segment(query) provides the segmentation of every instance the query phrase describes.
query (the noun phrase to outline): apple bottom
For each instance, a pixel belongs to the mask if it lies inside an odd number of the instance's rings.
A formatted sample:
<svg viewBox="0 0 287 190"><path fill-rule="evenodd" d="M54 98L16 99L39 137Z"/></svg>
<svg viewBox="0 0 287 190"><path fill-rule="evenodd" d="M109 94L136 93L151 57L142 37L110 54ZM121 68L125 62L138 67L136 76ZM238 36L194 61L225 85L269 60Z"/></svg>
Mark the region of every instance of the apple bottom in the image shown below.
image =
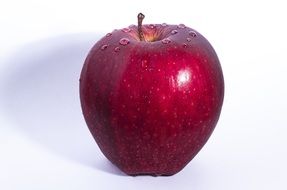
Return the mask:
<svg viewBox="0 0 287 190"><path fill-rule="evenodd" d="M190 127L182 125L182 126L178 128L179 133L164 131L159 126L158 130L150 127L136 127L135 125L132 131L130 126L120 127L116 125L112 125L107 122L101 123L94 121L96 123L95 127L90 129L100 149L109 160L121 170L128 175L135 176L140 175L163 176L170 176L175 174L182 170L194 157L201 149L208 139L214 128L214 126L206 128L201 128L196 126ZM157 136L161 130L162 130L161 136ZM162 124L166 123L162 120Z"/></svg>

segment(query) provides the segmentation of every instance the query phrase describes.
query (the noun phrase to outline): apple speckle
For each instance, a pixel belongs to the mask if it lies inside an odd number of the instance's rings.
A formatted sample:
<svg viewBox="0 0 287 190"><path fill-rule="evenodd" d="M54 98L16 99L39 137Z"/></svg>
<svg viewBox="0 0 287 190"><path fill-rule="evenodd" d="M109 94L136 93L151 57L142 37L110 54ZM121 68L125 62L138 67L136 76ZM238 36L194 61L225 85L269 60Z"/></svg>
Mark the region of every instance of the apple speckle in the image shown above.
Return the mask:
<svg viewBox="0 0 287 190"><path fill-rule="evenodd" d="M141 63L142 67L146 69L147 67L148 69L148 61L146 60L142 60Z"/></svg>

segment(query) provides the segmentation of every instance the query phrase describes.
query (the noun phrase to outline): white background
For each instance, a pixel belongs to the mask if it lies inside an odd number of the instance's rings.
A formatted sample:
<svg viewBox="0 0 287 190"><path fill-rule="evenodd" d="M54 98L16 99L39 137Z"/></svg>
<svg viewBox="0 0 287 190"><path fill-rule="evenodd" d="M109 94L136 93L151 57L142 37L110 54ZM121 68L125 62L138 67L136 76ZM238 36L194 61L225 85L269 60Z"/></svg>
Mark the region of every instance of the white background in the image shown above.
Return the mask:
<svg viewBox="0 0 287 190"><path fill-rule="evenodd" d="M0 4L0 189L42 190L49 189L78 189L85 190L116 189L120 190L139 189L222 190L287 189L286 179L287 161L287 99L287 45L286 7L284 0L256 1L247 0L235 1L222 0L170 1L145 0L139 1L111 1L83 0L79 1L67 0L63 1L55 0L44 1L32 0L2 0ZM87 128L81 113L78 92L78 79L84 59L92 45L102 36L116 28L122 28L136 23L137 12L143 12L146 16L145 23L165 23L176 24L183 23L197 30L207 37L217 51L224 72L226 89L224 104L221 117L216 129L205 147L185 169L176 175L169 177L130 177L123 174L106 160L98 148Z"/></svg>

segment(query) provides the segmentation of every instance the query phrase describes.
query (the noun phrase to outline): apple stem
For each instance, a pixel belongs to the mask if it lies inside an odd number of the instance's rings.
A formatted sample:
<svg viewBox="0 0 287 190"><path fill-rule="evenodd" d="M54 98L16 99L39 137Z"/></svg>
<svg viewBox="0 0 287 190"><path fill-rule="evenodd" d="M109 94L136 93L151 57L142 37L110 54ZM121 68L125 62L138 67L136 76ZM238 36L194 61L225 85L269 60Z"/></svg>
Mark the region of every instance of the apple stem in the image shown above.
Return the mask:
<svg viewBox="0 0 287 190"><path fill-rule="evenodd" d="M145 41L144 35L142 29L142 22L145 17L144 14L140 13L139 13L137 17L138 17L138 30L140 41Z"/></svg>

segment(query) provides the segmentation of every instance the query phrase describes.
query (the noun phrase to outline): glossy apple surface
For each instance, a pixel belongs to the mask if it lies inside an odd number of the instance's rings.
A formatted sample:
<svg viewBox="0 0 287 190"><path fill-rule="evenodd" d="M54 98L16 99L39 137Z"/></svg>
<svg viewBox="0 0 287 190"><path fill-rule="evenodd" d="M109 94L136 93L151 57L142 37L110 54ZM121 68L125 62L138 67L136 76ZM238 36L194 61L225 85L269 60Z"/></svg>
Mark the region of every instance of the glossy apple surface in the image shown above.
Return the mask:
<svg viewBox="0 0 287 190"><path fill-rule="evenodd" d="M220 115L224 94L224 83L222 71L217 55L208 41L198 32L184 25L155 24L155 25L142 25L142 32L144 36L144 41L140 41L138 29L136 25L109 33L95 44L87 57L82 70L80 82L80 96L83 113L87 124L100 149L109 160L127 174L132 175L172 175L178 172L191 161L207 141L215 127Z"/></svg>

